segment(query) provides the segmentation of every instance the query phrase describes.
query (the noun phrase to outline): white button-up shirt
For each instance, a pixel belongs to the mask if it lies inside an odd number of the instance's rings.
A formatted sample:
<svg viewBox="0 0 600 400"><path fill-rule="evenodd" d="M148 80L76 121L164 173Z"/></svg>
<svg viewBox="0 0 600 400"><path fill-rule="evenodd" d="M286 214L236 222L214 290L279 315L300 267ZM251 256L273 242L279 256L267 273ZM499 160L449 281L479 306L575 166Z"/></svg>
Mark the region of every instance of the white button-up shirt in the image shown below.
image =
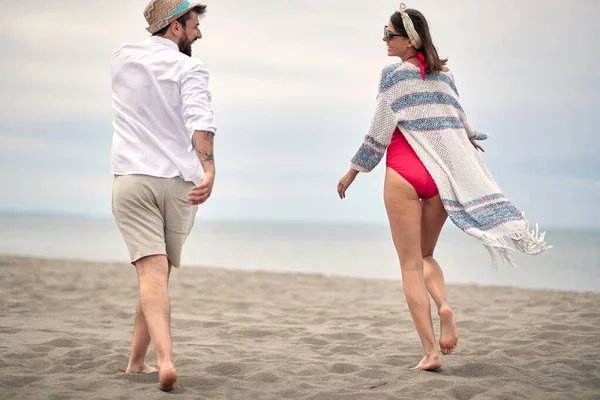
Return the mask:
<svg viewBox="0 0 600 400"><path fill-rule="evenodd" d="M197 184L202 174L202 169L199 159L192 146L192 136L195 131L207 131L215 133L216 129L211 108L211 95L208 89L209 74L201 60L182 54L172 40L154 36L140 43L124 45L115 52L111 60L112 94L114 117L114 130L111 160L112 173L116 175L140 174L166 178L179 177Z"/></svg>

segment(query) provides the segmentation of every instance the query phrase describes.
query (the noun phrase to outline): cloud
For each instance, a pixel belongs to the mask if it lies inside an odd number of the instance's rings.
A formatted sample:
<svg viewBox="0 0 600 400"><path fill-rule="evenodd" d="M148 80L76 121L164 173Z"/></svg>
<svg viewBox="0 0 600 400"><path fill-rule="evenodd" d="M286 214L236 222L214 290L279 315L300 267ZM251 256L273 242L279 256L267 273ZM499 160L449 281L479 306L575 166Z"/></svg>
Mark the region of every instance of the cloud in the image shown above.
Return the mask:
<svg viewBox="0 0 600 400"><path fill-rule="evenodd" d="M360 176L345 202L335 198L335 185L362 140L373 111L378 73L390 61L381 41L383 27L396 4L381 0L370 1L308 0L303 2L208 0L208 14L201 22L204 38L194 46L194 54L208 65L218 130L216 140L217 184L214 198L203 208L203 214L223 218L386 221L381 199L383 165L370 175ZM593 144L599 139L594 117L600 106L598 80L593 79L600 55L593 49L600 30L595 18L600 12L600 2L580 0L565 4L538 0L494 2L451 0L420 0L415 6L427 16L441 56L448 56L465 107L477 128L490 133L484 159L510 197L544 220L559 224L588 224L597 214L592 200L598 195L599 168ZM147 38L142 11L148 0L104 1L56 0L39 8L33 0L4 0L0 23L5 28L0 38L3 60L0 64L0 171L0 208L46 209L101 214L110 212L110 150L112 134L109 59L114 50L124 42ZM564 27L565 6L568 20L577 22ZM38 181L44 196L34 194Z"/></svg>
<svg viewBox="0 0 600 400"><path fill-rule="evenodd" d="M298 105L320 101L328 105L341 98L358 100L374 90L377 71L389 61L383 51L381 30L392 10L388 1L375 1L367 8L362 1L315 1L280 4L274 1L263 0L255 2L237 1L208 3L209 11L202 23L205 37L193 50L210 66L216 108L251 100L285 101ZM582 1L572 4L568 16L580 23L571 25L569 36L556 27L562 16L561 9L542 1L504 2L502 9L490 2L445 1L443 8L437 1L421 1L418 6L428 17L441 53L448 55L469 109L489 109L510 103L540 109L561 107L569 104L584 105L596 94L584 75L600 60L596 52L589 51L585 40L572 42L572 37L585 38L598 36L600 30L591 17L600 7L594 3ZM147 0L88 2L57 0L51 6L32 10L23 6L26 1L9 1L1 21L11 35L3 37L3 53L9 55L2 68L3 97L12 99L5 111L6 115L28 119L37 114L44 118L71 113L81 116L110 118L110 85L108 63L110 55L125 40L140 40L147 36L141 12ZM566 63L559 59L565 49L575 55L582 74L565 73ZM77 13L93 16L93 19L77 17ZM40 30L29 30L32 24Z"/></svg>

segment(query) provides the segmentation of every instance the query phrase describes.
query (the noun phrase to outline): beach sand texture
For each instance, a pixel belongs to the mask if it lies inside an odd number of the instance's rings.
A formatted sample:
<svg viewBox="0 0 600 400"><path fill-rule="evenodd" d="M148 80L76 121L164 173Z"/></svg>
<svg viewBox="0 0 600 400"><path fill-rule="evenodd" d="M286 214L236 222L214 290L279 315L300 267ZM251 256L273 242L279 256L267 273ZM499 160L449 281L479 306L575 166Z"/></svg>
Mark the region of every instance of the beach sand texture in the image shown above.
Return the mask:
<svg viewBox="0 0 600 400"><path fill-rule="evenodd" d="M171 280L173 350L181 387L176 397L158 391L157 373L125 375L137 295L137 282L134 268L128 264L56 260L0 256L1 283L0 346L0 399L10 399L290 399L600 399L600 293L582 293L455 285L448 287L450 303L454 308L460 339L455 354L443 357L444 366L438 373L412 370L421 358L421 347L406 305L400 281L371 280L296 274L283 274L186 267L173 273ZM434 313L436 334L440 324ZM153 350L148 357L153 364Z"/></svg>

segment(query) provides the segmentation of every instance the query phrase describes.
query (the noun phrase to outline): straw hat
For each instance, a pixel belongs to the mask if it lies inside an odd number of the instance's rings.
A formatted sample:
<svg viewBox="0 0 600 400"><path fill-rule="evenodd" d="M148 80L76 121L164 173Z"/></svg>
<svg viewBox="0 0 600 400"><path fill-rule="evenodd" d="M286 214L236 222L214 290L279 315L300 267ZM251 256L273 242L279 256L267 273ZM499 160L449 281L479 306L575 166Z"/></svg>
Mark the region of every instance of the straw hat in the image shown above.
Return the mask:
<svg viewBox="0 0 600 400"><path fill-rule="evenodd" d="M145 29L152 34L156 33L178 18L197 6L201 6L202 4L198 2L190 2L187 0L151 0L144 11L144 16L149 26Z"/></svg>

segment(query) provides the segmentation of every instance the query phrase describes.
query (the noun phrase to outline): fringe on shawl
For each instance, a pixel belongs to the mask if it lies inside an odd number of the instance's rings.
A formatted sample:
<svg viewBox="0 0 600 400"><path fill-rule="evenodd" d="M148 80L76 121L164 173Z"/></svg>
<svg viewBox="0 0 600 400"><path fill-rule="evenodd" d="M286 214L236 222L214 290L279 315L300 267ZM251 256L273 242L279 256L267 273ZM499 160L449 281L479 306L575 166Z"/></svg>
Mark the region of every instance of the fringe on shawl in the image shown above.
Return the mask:
<svg viewBox="0 0 600 400"><path fill-rule="evenodd" d="M547 244L544 240L546 232L540 232L538 224L536 222L536 228L529 233L529 224L523 212L523 218L525 222L525 227L519 228L515 228L507 234L498 237L494 237L484 234L477 239L483 244L490 254L492 261L492 266L495 270L499 270L499 263L498 256L503 264L516 268L516 265L509 252L516 250L509 246L504 237L505 236L511 239L516 249L527 254L536 255L553 247Z"/></svg>

